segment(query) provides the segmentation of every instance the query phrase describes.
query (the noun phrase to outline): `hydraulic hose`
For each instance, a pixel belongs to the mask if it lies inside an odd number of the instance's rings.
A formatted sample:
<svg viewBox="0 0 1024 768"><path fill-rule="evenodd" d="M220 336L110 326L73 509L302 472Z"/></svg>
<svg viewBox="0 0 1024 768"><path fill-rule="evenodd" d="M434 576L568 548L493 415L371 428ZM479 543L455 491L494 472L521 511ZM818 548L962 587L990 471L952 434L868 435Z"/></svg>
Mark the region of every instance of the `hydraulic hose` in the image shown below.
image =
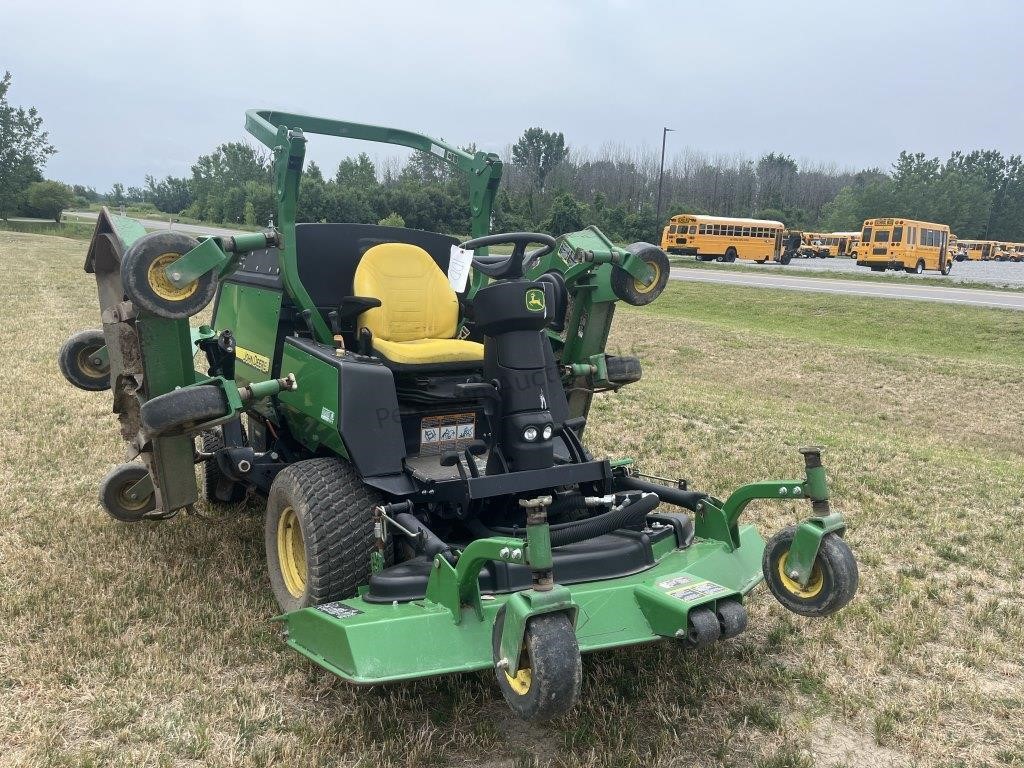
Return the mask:
<svg viewBox="0 0 1024 768"><path fill-rule="evenodd" d="M580 542L623 528L637 527L642 524L647 515L658 506L660 500L656 493L645 493L641 498L631 503L615 507L605 513L587 519L550 526L551 546L557 547ZM522 529L500 528L489 528L478 520L473 520L470 527L474 534L485 536L499 535L504 536L522 534Z"/></svg>
<svg viewBox="0 0 1024 768"><path fill-rule="evenodd" d="M698 502L707 497L706 493L695 491L686 491L668 486L644 480L633 476L627 475L617 479L616 483L619 489L638 490L651 493L656 493L662 501L694 511Z"/></svg>

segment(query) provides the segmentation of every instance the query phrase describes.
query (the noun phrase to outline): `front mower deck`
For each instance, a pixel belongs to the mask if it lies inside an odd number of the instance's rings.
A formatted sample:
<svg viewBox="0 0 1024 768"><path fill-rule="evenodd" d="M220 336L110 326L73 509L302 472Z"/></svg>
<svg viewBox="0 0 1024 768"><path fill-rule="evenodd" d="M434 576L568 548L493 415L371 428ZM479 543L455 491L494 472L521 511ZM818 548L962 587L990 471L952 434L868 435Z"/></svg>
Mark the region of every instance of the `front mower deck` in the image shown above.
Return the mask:
<svg viewBox="0 0 1024 768"><path fill-rule="evenodd" d="M482 599L483 617L479 619L472 607L463 605L457 618L449 608L429 599L400 603L375 604L356 598L292 612L279 618L287 627L288 645L322 667L353 683L370 684L493 668L492 630L497 612L512 596L483 594ZM577 584L567 588L577 609L575 631L581 652L586 652L683 636L689 612L700 605L714 608L719 601L743 599L762 579L761 559L765 543L753 525L740 528L740 546L732 551L722 541L698 540L685 549L677 548L670 538L657 550L657 564L643 572L614 579Z"/></svg>

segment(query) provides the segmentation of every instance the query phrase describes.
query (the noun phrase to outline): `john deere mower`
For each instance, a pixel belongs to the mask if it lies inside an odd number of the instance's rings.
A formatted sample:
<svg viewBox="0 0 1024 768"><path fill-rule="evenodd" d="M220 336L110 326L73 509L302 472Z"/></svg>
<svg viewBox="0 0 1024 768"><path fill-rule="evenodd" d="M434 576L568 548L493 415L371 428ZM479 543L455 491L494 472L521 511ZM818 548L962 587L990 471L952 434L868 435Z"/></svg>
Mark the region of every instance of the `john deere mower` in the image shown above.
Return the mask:
<svg viewBox="0 0 1024 768"><path fill-rule="evenodd" d="M101 485L100 501L113 518L126 522L166 519L199 501L235 503L252 494L266 498L265 539L269 578L290 647L349 682L371 684L491 668L508 703L519 717L540 721L573 706L581 686L581 653L663 639L696 648L738 635L747 625L746 599L762 579L786 608L805 616L828 616L850 602L859 578L841 515L832 511L819 448L804 448L802 477L747 483L723 498L644 473L628 459L597 458L585 446L592 396L639 381L641 362L604 351L617 301L646 305L664 291L670 267L663 251L645 242L619 248L595 227L553 237L538 233L488 234L491 208L503 167L495 154L470 153L417 133L267 110L246 113L246 129L274 153L278 229L196 240L174 230L147 234L138 222L102 212L84 265L97 281L102 329L73 335L59 355L67 380L85 390L111 389L129 461L113 469ZM295 223L299 185L309 133L382 142L428 153L468 176L471 240L412 229L341 223ZM753 499L808 502L810 516L765 540L741 515ZM213 301L212 324L190 327L189 320Z"/></svg>

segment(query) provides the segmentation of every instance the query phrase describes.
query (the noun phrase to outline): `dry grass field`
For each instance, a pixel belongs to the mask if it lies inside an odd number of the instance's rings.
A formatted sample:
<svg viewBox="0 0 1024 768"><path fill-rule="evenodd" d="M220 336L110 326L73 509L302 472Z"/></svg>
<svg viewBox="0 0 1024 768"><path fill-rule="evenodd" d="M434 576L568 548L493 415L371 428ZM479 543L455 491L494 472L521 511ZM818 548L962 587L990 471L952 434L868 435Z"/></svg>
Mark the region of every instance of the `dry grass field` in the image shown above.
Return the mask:
<svg viewBox="0 0 1024 768"><path fill-rule="evenodd" d="M850 517L848 537L861 565L861 593L843 613L817 622L786 613L762 587L751 596L751 628L738 638L696 653L665 643L586 656L582 704L568 717L542 728L513 722L488 672L358 690L318 670L281 643L263 563L261 508L216 509L162 523L120 525L104 515L95 498L99 479L122 455L107 394L84 394L64 382L55 365L57 348L75 330L98 325L93 284L81 270L85 242L0 231L0 266L3 270L0 474L0 754L1 766L413 766L428 765L691 766L1024 766L1024 533L1024 416L1024 318L1014 312L675 283L653 308L619 312L612 351L633 351L646 361L643 382L598 400L591 417L590 442L597 452L633 456L651 474L688 477L693 485L722 495L741 481L800 473L799 444L823 443L835 504ZM765 502L750 511L769 533L807 510Z"/></svg>

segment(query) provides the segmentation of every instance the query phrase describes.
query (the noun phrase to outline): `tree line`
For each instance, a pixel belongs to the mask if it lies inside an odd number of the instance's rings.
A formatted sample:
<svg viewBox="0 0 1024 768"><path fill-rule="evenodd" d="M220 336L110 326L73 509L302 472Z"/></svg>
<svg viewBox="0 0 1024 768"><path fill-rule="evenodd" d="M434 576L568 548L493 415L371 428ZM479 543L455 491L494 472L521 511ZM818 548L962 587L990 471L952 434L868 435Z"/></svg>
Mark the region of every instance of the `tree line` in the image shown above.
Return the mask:
<svg viewBox="0 0 1024 768"><path fill-rule="evenodd" d="M493 231L536 230L558 234L595 223L615 241L653 240L668 217L681 212L776 219L793 229L831 231L857 230L866 217L895 216L947 223L960 238L1024 241L1024 165L1019 155L1005 156L997 151L954 152L946 161L903 151L889 171L876 168L855 171L828 164L798 164L790 155L772 152L755 160L742 155L709 155L689 149L670 159L664 168L660 222L656 207L661 159L656 152L609 144L596 151L568 146L564 134L532 126L503 152L504 174L493 208ZM214 223L264 226L275 216L271 154L246 142L228 142L197 158L188 176L146 177L143 186L116 184L104 195L91 187L44 180L41 170L54 151L35 108L11 107L6 100L11 78L8 72L0 82L0 218L13 214L58 217L64 208L98 202L119 205L152 206L153 210ZM345 159L328 175L313 162L308 163L301 181L298 215L301 221L382 222L457 234L469 232L469 207L466 180L431 154L415 153L403 163L393 158L376 164L363 153Z"/></svg>

